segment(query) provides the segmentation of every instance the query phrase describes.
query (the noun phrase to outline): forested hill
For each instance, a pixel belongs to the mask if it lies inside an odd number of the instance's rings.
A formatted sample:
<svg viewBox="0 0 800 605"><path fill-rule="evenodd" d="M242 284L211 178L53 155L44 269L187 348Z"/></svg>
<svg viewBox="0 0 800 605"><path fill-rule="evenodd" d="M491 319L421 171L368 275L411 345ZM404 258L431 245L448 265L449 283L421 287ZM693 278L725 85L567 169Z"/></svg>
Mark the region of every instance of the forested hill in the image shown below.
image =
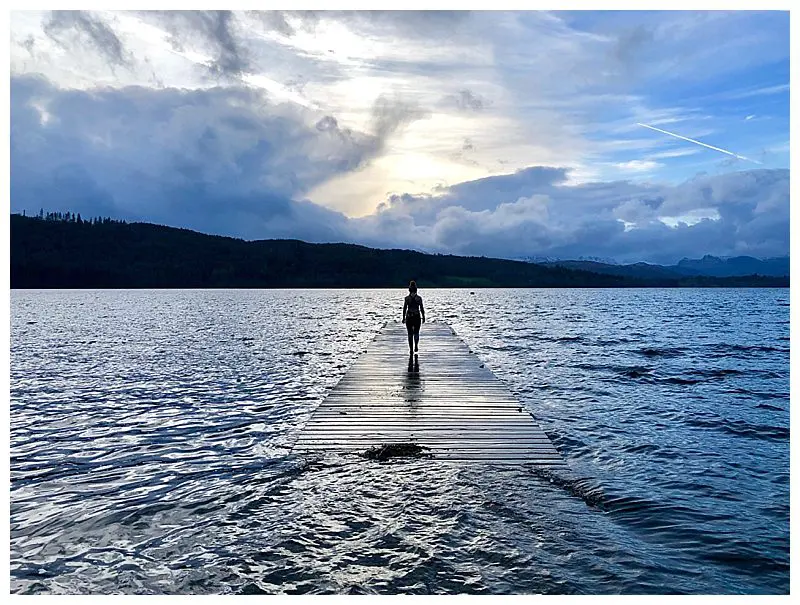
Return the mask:
<svg viewBox="0 0 800 605"><path fill-rule="evenodd" d="M788 278L747 277L725 278L690 277L677 279L646 280L498 259L425 254L404 250L379 250L351 244L311 244L295 240L265 240L249 242L233 238L207 235L187 230L143 223L128 223L106 220L85 221L76 216L34 218L11 214L11 288L237 288L314 287L402 287L414 278L423 287L544 287L741 286L788 286Z"/></svg>

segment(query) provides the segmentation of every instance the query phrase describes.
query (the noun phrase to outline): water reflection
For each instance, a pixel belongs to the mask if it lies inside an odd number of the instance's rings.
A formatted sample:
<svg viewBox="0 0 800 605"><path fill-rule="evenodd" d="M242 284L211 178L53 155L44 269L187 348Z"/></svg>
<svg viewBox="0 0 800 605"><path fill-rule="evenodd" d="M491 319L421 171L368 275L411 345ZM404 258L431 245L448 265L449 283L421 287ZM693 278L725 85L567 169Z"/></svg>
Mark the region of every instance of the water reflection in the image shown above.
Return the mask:
<svg viewBox="0 0 800 605"><path fill-rule="evenodd" d="M404 402L409 405L409 412L416 412L421 402L423 394L424 386L420 376L418 354L409 355L407 372L404 377L403 382L403 392Z"/></svg>
<svg viewBox="0 0 800 605"><path fill-rule="evenodd" d="M419 374L419 363L418 354L412 354L414 355L409 354L408 365L408 374Z"/></svg>

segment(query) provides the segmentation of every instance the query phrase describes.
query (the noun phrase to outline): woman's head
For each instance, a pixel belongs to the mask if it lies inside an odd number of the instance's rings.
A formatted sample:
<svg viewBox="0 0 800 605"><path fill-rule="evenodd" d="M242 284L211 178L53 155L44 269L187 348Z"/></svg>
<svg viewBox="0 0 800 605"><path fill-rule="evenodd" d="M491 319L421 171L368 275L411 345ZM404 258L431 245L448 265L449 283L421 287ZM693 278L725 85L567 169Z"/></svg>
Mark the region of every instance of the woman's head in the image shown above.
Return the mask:
<svg viewBox="0 0 800 605"><path fill-rule="evenodd" d="M409 291L412 293L416 293L417 289L417 286L415 281L413 280L411 280L409 286Z"/></svg>

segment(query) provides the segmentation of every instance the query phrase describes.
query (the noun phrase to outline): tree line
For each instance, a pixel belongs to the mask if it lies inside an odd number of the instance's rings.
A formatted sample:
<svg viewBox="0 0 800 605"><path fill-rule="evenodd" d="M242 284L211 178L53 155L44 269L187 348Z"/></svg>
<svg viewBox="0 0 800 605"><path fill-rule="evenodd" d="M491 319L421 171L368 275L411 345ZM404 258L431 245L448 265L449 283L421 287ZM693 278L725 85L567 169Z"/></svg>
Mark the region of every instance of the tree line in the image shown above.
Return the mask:
<svg viewBox="0 0 800 605"><path fill-rule="evenodd" d="M33 217L11 214L11 288L369 288L402 287L412 278L425 287L631 287L788 286L788 279L753 276L730 278L689 277L678 279L644 279L510 260L423 253L411 250L374 249L352 244L313 244L295 240L266 240L250 241L146 223L134 223L102 218L83 220L73 213L55 213Z"/></svg>
<svg viewBox="0 0 800 605"><path fill-rule="evenodd" d="M39 213L29 218L54 222L67 222L79 224L97 225L100 224L127 224L124 220L113 219L109 217L93 217L89 219L82 219L81 214L68 211L66 212L49 212L45 213L41 207ZM26 210L23 210L21 216L26 217Z"/></svg>

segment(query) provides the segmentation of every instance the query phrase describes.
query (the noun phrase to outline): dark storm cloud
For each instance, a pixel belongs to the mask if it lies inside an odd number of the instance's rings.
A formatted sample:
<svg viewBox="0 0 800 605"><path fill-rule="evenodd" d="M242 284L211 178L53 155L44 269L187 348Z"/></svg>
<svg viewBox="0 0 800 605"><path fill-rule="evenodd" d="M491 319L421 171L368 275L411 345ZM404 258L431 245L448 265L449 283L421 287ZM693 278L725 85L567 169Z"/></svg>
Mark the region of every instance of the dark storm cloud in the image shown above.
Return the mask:
<svg viewBox="0 0 800 605"><path fill-rule="evenodd" d="M20 77L11 80L11 126L12 210L34 212L40 209L77 211L86 216L102 214L132 220L143 220L250 238L293 237L313 240L339 238L347 220L341 215L301 200L308 190L333 176L363 165L375 152L378 142L374 136L342 129L330 115L323 130L314 128L320 117L288 104L273 106L258 92L244 88L218 88L192 91L135 87L87 91L58 89L42 78Z"/></svg>
<svg viewBox="0 0 800 605"><path fill-rule="evenodd" d="M64 48L69 46L68 35L73 34L77 35L79 41L92 47L104 57L112 67L129 65L130 61L123 44L110 25L88 11L64 11L59 10L51 12L43 27L45 34Z"/></svg>

